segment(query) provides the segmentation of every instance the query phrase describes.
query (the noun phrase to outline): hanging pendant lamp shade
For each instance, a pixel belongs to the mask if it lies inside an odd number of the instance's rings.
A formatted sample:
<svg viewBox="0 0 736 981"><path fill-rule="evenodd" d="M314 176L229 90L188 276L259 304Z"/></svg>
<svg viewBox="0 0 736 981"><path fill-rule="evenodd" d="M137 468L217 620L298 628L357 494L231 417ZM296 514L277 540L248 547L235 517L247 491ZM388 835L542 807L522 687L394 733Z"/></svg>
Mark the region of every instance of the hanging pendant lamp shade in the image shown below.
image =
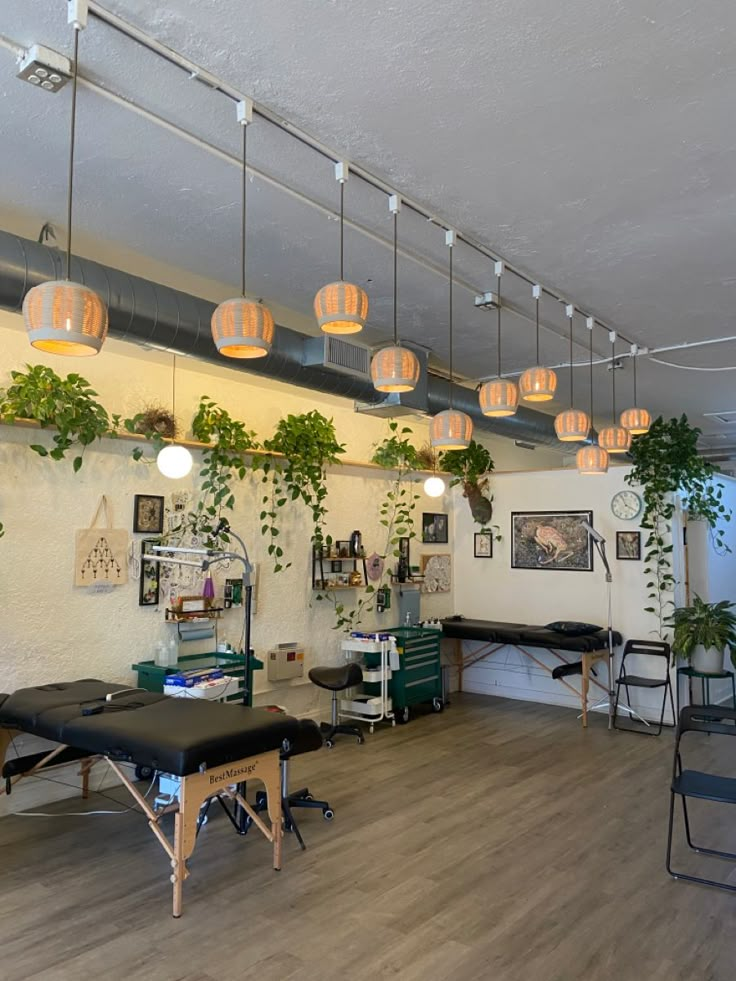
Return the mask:
<svg viewBox="0 0 736 981"><path fill-rule="evenodd" d="M23 316L29 341L34 348L49 353L79 357L94 356L99 352L107 335L108 319L106 306L95 292L85 286L66 280L54 280L38 284L26 294L23 303Z"/></svg>
<svg viewBox="0 0 736 981"><path fill-rule="evenodd" d="M588 436L590 428L590 421L588 416L584 411L576 409L568 409L558 414L554 420L555 429L558 439L563 442L572 442L585 440Z"/></svg>
<svg viewBox="0 0 736 981"><path fill-rule="evenodd" d="M503 262L496 262L497 288L497 377L484 383L479 390L478 397L481 410L484 415L491 417L506 417L514 415L517 411L519 400L519 390L515 381L501 377L501 276L503 272Z"/></svg>
<svg viewBox="0 0 736 981"><path fill-rule="evenodd" d="M638 345L632 343L631 348L631 355L633 363L633 383L634 407L626 410L620 414L620 425L629 431L632 436L647 433L651 425L651 415L646 409L638 407L637 402L637 367Z"/></svg>
<svg viewBox="0 0 736 981"><path fill-rule="evenodd" d="M453 408L453 386L454 382L453 359L453 250L457 234L452 230L446 230L445 242L449 249L449 308L448 312L449 332L449 407L432 418L430 426L430 442L433 447L443 450L461 450L469 447L473 434L473 424L469 415Z"/></svg>
<svg viewBox="0 0 736 981"><path fill-rule="evenodd" d="M160 450L156 459L157 467L162 475L171 479L181 479L189 474L193 465L193 458L191 452L186 447L171 443ZM174 353L172 363L172 417L176 420L176 355ZM176 425L174 421L174 435L176 435Z"/></svg>
<svg viewBox="0 0 736 981"><path fill-rule="evenodd" d="M24 321L30 343L34 348L49 353L77 357L93 356L99 352L107 336L108 324L107 308L99 296L86 286L71 281L72 208L77 94L79 33L84 25L73 19L74 13L70 6L69 17L74 29L74 41L67 206L67 241L65 279L45 282L33 287L25 296L22 309Z"/></svg>
<svg viewBox="0 0 736 981"><path fill-rule="evenodd" d="M368 297L362 287L344 281L344 188L349 176L348 162L340 161L335 164L335 176L340 185L340 214L339 218L340 238L340 276L338 281L327 284L318 291L314 300L314 310L318 325L324 333L342 335L360 332L365 325L368 314Z"/></svg>
<svg viewBox="0 0 736 981"><path fill-rule="evenodd" d="M598 444L593 443L583 447L577 451L576 458L577 471L582 475L598 475L605 474L608 469L609 459L608 454L605 449L601 448Z"/></svg>
<svg viewBox="0 0 736 981"><path fill-rule="evenodd" d="M399 342L397 316L398 252L398 214L400 210L400 200L395 194L389 197L389 209L393 215L393 328L394 344L380 350L372 357L370 371L375 390L383 392L405 392L412 391L418 383L420 372L420 363L413 351L402 346Z"/></svg>
<svg viewBox="0 0 736 981"><path fill-rule="evenodd" d="M342 281L338 281L323 286L316 295L314 301L314 309L318 325L323 332L330 334L350 334L360 332L365 324L368 313L368 297L364 290L358 286Z"/></svg>
<svg viewBox="0 0 736 981"><path fill-rule="evenodd" d="M626 428L632 436L647 433L651 425L651 414L644 408L635 407L626 410L621 413L620 420L621 427Z"/></svg>
<svg viewBox="0 0 736 981"><path fill-rule="evenodd" d="M612 383L612 424L600 430L598 441L600 446L607 450L609 454L629 452L631 444L631 433L617 423L616 404L616 374L617 370L615 348L616 335L615 331L610 331L609 335L611 342L611 363L610 367Z"/></svg>
<svg viewBox="0 0 736 981"><path fill-rule="evenodd" d="M518 407L519 392L515 383L507 379L498 378L485 383L481 387L479 391L479 402L482 413L490 417L507 417L515 414Z"/></svg>
<svg viewBox="0 0 736 981"><path fill-rule="evenodd" d="M618 425L614 425L600 429L598 440L600 446L607 450L608 454L617 453L625 453L630 449L631 443L631 433L626 429Z"/></svg>
<svg viewBox="0 0 736 981"><path fill-rule="evenodd" d="M557 385L557 376L553 370L540 365L539 348L539 305L541 294L541 287L537 285L532 288L536 304L536 366L528 369L523 372L519 380L519 395L522 400L530 402L540 402L553 400Z"/></svg>
<svg viewBox="0 0 736 981"><path fill-rule="evenodd" d="M591 420L585 412L574 407L574 379L573 356L573 325L574 309L572 305L568 305L565 310L570 322L569 347L570 395L570 408L558 414L555 418L555 429L558 439L563 442L572 442L585 440L588 436L591 424Z"/></svg>
<svg viewBox="0 0 736 981"><path fill-rule="evenodd" d="M443 451L467 449L472 438L473 426L471 418L463 412L453 409L448 409L439 413L432 418L430 426L430 441L432 446Z"/></svg>
<svg viewBox="0 0 736 981"><path fill-rule="evenodd" d="M371 377L375 390L383 392L405 392L413 390L418 383L420 371L419 361L413 351L399 345L392 345L378 351L373 357L371 363Z"/></svg>
<svg viewBox="0 0 736 981"><path fill-rule="evenodd" d="M212 335L219 353L227 357L239 359L258 358L266 355L270 352L274 335L274 322L272 313L262 304L240 296L220 303L211 317Z"/></svg>
<svg viewBox="0 0 736 981"><path fill-rule="evenodd" d="M274 336L274 322L272 314L262 303L246 298L246 235L247 201L247 129L252 120L252 100L245 100L237 104L237 118L242 127L242 161L241 180L242 186L241 209L241 296L226 300L217 306L211 317L211 332L218 352L223 356L234 359L251 359L267 356L270 352Z"/></svg>

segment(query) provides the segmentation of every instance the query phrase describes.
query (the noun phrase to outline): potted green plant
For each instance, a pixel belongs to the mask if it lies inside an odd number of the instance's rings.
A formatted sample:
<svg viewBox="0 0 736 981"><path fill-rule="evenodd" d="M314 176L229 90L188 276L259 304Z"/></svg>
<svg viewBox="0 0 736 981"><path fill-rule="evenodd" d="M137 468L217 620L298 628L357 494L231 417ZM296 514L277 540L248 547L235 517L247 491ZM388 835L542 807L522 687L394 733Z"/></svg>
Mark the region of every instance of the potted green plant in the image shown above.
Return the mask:
<svg viewBox="0 0 736 981"><path fill-rule="evenodd" d="M725 600L715 603L706 603L696 593L692 606L676 608L669 621L674 628L672 648L674 653L691 662L692 669L705 674L716 674L723 670L724 651L727 646L730 650L732 660L736 666L736 616L732 602Z"/></svg>

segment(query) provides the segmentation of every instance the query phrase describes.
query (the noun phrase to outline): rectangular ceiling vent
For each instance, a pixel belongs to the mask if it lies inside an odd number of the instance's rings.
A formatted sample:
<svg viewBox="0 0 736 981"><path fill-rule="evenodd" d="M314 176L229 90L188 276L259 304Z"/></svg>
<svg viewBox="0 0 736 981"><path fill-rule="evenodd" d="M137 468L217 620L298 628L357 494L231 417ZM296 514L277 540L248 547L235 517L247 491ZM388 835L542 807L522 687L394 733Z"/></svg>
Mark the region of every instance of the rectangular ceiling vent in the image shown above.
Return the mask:
<svg viewBox="0 0 736 981"><path fill-rule="evenodd" d="M707 412L703 414L705 418L710 418L725 425L732 425L736 424L736 410L724 410L726 411L714 412Z"/></svg>
<svg viewBox="0 0 736 981"><path fill-rule="evenodd" d="M333 335L323 335L319 337L306 339L304 347L304 364L309 366L320 365L338 372L366 379L370 376L370 368L371 356L370 349L364 346L350 342Z"/></svg>

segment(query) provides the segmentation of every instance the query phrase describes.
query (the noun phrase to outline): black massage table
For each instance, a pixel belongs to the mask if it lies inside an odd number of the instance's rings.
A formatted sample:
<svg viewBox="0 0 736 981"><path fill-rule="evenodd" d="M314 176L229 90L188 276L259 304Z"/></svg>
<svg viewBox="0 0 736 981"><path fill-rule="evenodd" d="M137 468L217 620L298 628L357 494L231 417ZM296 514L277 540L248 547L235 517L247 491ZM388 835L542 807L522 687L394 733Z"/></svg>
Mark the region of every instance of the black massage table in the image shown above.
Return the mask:
<svg viewBox="0 0 736 981"><path fill-rule="evenodd" d="M455 665L458 670L459 691L463 691L463 673L465 669L474 665L505 646L513 646L543 669L552 672L549 667L529 652L528 648L541 648L551 651L565 664L565 660L559 652L570 651L580 655L582 680L582 687L580 693L561 677L561 682L581 699L583 727L587 727L587 711L591 669L595 663L608 658L608 630L600 630L582 635L572 636L540 626L497 621L472 619L459 616L446 618L442 622L443 635L455 641ZM482 645L469 651L464 650L462 641L474 641ZM622 635L614 630L612 636L614 647L622 644ZM608 689L594 680L596 684L608 695Z"/></svg>
<svg viewBox="0 0 736 981"><path fill-rule="evenodd" d="M100 760L106 760L148 818L148 824L169 857L172 871L174 917L181 916L183 883L189 874L186 863L195 846L201 805L214 798L229 799L241 807L273 846L273 868L280 869L282 832L280 754L287 750L293 755L319 748L323 743L316 723L267 710L197 699L176 698L90 679L21 689L9 696L0 695L0 759L6 784L0 793L9 793L16 780L54 765L80 758L84 796L87 792L89 769ZM179 801L155 812L123 769L120 763L131 763L181 777ZM15 735L21 731L59 743L53 750L22 759L4 759ZM245 780L260 780L267 790L269 828L240 793ZM161 828L161 817L174 811L173 844ZM108 702L105 696L121 693Z"/></svg>

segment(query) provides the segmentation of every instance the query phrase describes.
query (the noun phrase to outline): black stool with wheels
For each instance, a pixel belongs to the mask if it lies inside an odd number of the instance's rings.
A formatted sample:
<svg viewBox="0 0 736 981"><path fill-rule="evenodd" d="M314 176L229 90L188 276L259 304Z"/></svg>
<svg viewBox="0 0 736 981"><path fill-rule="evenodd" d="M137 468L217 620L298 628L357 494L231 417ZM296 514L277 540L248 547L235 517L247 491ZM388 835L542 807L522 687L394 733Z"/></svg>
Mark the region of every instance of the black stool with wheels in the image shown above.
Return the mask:
<svg viewBox="0 0 736 981"><path fill-rule="evenodd" d="M331 723L320 723L325 743L329 747L333 746L335 734L346 734L356 736L358 743L364 743L364 737L362 731L356 726L338 724L338 693L362 684L363 676L360 666L354 662L347 662L346 664L334 667L318 666L311 669L308 674L310 681L318 687L328 690L332 692L331 710Z"/></svg>
<svg viewBox="0 0 736 981"><path fill-rule="evenodd" d="M675 800L676 795L681 796L687 845L696 853L736 862L736 854L696 845L692 839L686 798L695 798L726 804L736 804L736 778L691 770L683 770L681 751L682 736L691 731L722 735L736 736L736 710L717 706L708 705L684 707L680 713L673 762L666 859L666 869L672 877L736 892L736 885L723 880L719 881L674 871L671 865L671 857Z"/></svg>
<svg viewBox="0 0 736 981"><path fill-rule="evenodd" d="M625 645L619 675L616 681L616 691L613 722L614 728L626 731L644 733L659 736L662 730L665 709L668 692L674 725L676 717L670 674L670 645L662 641L639 640L628 640ZM645 725L644 728L631 725L620 725L617 714L622 686L626 692L626 704L631 709L629 688L663 688L661 713L657 730L650 733ZM631 672L626 663L629 657L640 658L657 658L663 664L664 674L651 677Z"/></svg>
<svg viewBox="0 0 736 981"><path fill-rule="evenodd" d="M293 792L289 792L289 760L294 756L321 748L322 744L322 736L319 727L310 720L300 720L299 730L297 738L283 748L280 754L281 780L281 804L285 831L294 833L303 851L306 847L293 813L293 809L300 808L320 809L325 820L333 820L334 812L327 801L314 799L307 787ZM255 811L260 812L267 809L267 795L264 790L256 793Z"/></svg>

